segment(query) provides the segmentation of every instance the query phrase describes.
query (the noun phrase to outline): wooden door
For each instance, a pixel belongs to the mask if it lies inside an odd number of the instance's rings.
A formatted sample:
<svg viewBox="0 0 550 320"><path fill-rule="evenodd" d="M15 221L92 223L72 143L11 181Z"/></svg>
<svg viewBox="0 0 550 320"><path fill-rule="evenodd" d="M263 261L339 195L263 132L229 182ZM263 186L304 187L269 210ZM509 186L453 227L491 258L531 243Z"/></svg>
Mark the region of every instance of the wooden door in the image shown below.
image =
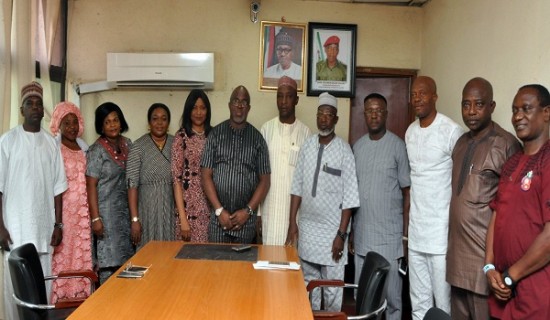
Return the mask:
<svg viewBox="0 0 550 320"><path fill-rule="evenodd" d="M414 110L411 109L409 101L411 86L417 71L411 70L377 69L369 68L358 68L356 75L356 81L355 98L351 99L350 123L349 142L351 145L362 136L368 132L365 122L363 111L363 100L367 95L375 92L383 95L388 100L388 116L386 125L388 129L403 139L407 128L414 119Z"/></svg>

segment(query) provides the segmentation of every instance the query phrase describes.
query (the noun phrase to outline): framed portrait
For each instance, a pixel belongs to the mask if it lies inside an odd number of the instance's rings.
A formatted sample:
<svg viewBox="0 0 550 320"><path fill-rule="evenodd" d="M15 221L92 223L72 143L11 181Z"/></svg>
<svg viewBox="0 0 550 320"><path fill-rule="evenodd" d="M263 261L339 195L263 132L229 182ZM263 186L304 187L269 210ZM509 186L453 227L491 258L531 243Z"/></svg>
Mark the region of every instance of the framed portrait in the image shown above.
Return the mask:
<svg viewBox="0 0 550 320"><path fill-rule="evenodd" d="M285 75L294 79L297 83L297 92L303 92L305 51L306 24L300 24L281 22L277 22L261 21L259 65L259 86L260 90L277 90L277 83L280 78Z"/></svg>
<svg viewBox="0 0 550 320"><path fill-rule="evenodd" d="M333 95L339 97L354 97L355 93L356 46L356 41L357 25L345 24L333 24L314 22L310 22L308 28L308 69L307 96L317 96L323 92L328 92Z"/></svg>

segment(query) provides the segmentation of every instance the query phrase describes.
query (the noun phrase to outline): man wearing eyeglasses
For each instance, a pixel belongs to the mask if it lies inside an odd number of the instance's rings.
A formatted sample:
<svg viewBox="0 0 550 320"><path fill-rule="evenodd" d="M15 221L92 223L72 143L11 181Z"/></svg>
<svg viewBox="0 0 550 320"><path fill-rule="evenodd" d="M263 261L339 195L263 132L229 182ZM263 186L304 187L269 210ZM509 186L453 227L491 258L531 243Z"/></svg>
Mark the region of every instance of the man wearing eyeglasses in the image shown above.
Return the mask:
<svg viewBox="0 0 550 320"><path fill-rule="evenodd" d="M214 210L211 212L208 233L209 242L230 243L252 243L256 232L256 211L268 192L270 185L270 165L267 144L259 131L247 122L247 115L251 108L249 91L243 86L239 86L232 92L228 105L230 112L230 119L223 122L212 129L207 140L201 162L203 187L205 194Z"/></svg>
<svg viewBox="0 0 550 320"><path fill-rule="evenodd" d="M355 255L355 283L358 283L366 254L370 251L374 251L385 257L390 263L391 268L388 278L388 283L386 320L400 320L402 312L402 287L403 281L398 271L398 259L404 256L403 243L402 238L407 236L410 201L409 200L410 170L405 144L403 140L386 129L386 121L388 114L386 98L379 93L372 93L364 98L364 115L368 133L359 139L353 146L358 180L360 200L361 205L353 217L353 226L349 244L351 253Z"/></svg>
<svg viewBox="0 0 550 320"><path fill-rule="evenodd" d="M316 80L347 81L347 66L342 62L337 59L339 52L339 48L340 38L334 35L328 38L323 45L326 56L326 60L318 61L316 65Z"/></svg>
<svg viewBox="0 0 550 320"><path fill-rule="evenodd" d="M327 93L322 93L319 97L319 106L317 112L317 125L319 133L307 139L300 151L291 187L290 218L286 245L298 245L299 255L306 284L313 279L344 279L344 267L347 263L347 245L348 227L351 216L351 209L359 206L359 202L354 158L349 144L334 134L335 125L338 121L337 110L337 98ZM340 311L342 300L342 288L324 288L324 308L331 311ZM316 288L311 295L311 305L314 310L319 310L321 299L320 289Z"/></svg>
<svg viewBox="0 0 550 320"><path fill-rule="evenodd" d="M264 74L264 78L273 78L277 79L283 76L287 76L297 81L301 81L302 77L302 70L301 66L293 62L294 52L294 40L290 34L288 34L283 28L277 35L275 41L278 63L267 68Z"/></svg>

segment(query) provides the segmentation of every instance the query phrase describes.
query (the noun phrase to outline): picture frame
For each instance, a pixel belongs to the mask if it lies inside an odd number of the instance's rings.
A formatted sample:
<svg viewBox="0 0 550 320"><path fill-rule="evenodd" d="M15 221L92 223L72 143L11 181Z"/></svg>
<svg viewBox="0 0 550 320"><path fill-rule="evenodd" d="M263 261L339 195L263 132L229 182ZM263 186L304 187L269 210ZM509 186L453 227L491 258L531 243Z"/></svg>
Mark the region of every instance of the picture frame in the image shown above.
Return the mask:
<svg viewBox="0 0 550 320"><path fill-rule="evenodd" d="M357 25L351 24L338 24L314 22L308 23L308 55L307 96L317 96L324 92L328 92L332 95L338 97L355 97L355 91L356 49Z"/></svg>
<svg viewBox="0 0 550 320"><path fill-rule="evenodd" d="M277 84L280 77L286 75L294 79L297 83L297 92L304 92L306 45L306 23L291 23L283 22L261 21L259 65L259 89L268 91L271 90L277 90Z"/></svg>

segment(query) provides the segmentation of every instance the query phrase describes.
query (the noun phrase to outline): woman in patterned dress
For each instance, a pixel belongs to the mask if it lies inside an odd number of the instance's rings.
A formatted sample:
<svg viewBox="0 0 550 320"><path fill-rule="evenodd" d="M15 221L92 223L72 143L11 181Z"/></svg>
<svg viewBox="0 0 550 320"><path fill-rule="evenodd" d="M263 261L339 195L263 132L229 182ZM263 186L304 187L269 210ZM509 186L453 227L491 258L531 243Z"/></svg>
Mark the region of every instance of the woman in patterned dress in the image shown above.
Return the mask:
<svg viewBox="0 0 550 320"><path fill-rule="evenodd" d="M171 166L171 150L174 137L167 133L170 121L170 110L165 104L155 103L149 109L147 114L150 132L144 135L134 142L130 152L127 169L128 199L131 218L131 234L132 242L140 248L151 240L168 241L175 241L175 231L174 227L175 221Z"/></svg>
<svg viewBox="0 0 550 320"><path fill-rule="evenodd" d="M130 140L120 134L128 130L128 125L120 108L112 102L100 104L95 113L95 130L101 136L90 146L87 156L86 182L92 230L94 235L94 251L99 270L99 279L101 285L126 261L131 258L135 251L130 238L130 217L129 213L126 180L126 162L131 144Z"/></svg>
<svg viewBox="0 0 550 320"><path fill-rule="evenodd" d="M55 138L59 141L69 188L63 194L63 219L64 225L63 240L59 246L55 247L52 260L52 274L58 274L63 271L76 270L92 270L91 236L85 176L86 166L86 152L88 148L87 144L80 138L84 129L83 120L79 108L69 102L62 102L56 105L52 117L50 129ZM71 280L59 279L54 281L52 285L52 303L56 303L59 299L84 298L90 295L90 284L88 279L76 278Z"/></svg>
<svg viewBox="0 0 550 320"><path fill-rule="evenodd" d="M186 100L181 120L181 126L175 136L172 148L172 173L174 184L174 195L178 216L176 220L176 237L185 241L198 242L207 242L208 237L207 232L209 221L209 207L202 188L200 163L207 136L210 130L211 109L209 100L205 92L199 89L193 89Z"/></svg>

